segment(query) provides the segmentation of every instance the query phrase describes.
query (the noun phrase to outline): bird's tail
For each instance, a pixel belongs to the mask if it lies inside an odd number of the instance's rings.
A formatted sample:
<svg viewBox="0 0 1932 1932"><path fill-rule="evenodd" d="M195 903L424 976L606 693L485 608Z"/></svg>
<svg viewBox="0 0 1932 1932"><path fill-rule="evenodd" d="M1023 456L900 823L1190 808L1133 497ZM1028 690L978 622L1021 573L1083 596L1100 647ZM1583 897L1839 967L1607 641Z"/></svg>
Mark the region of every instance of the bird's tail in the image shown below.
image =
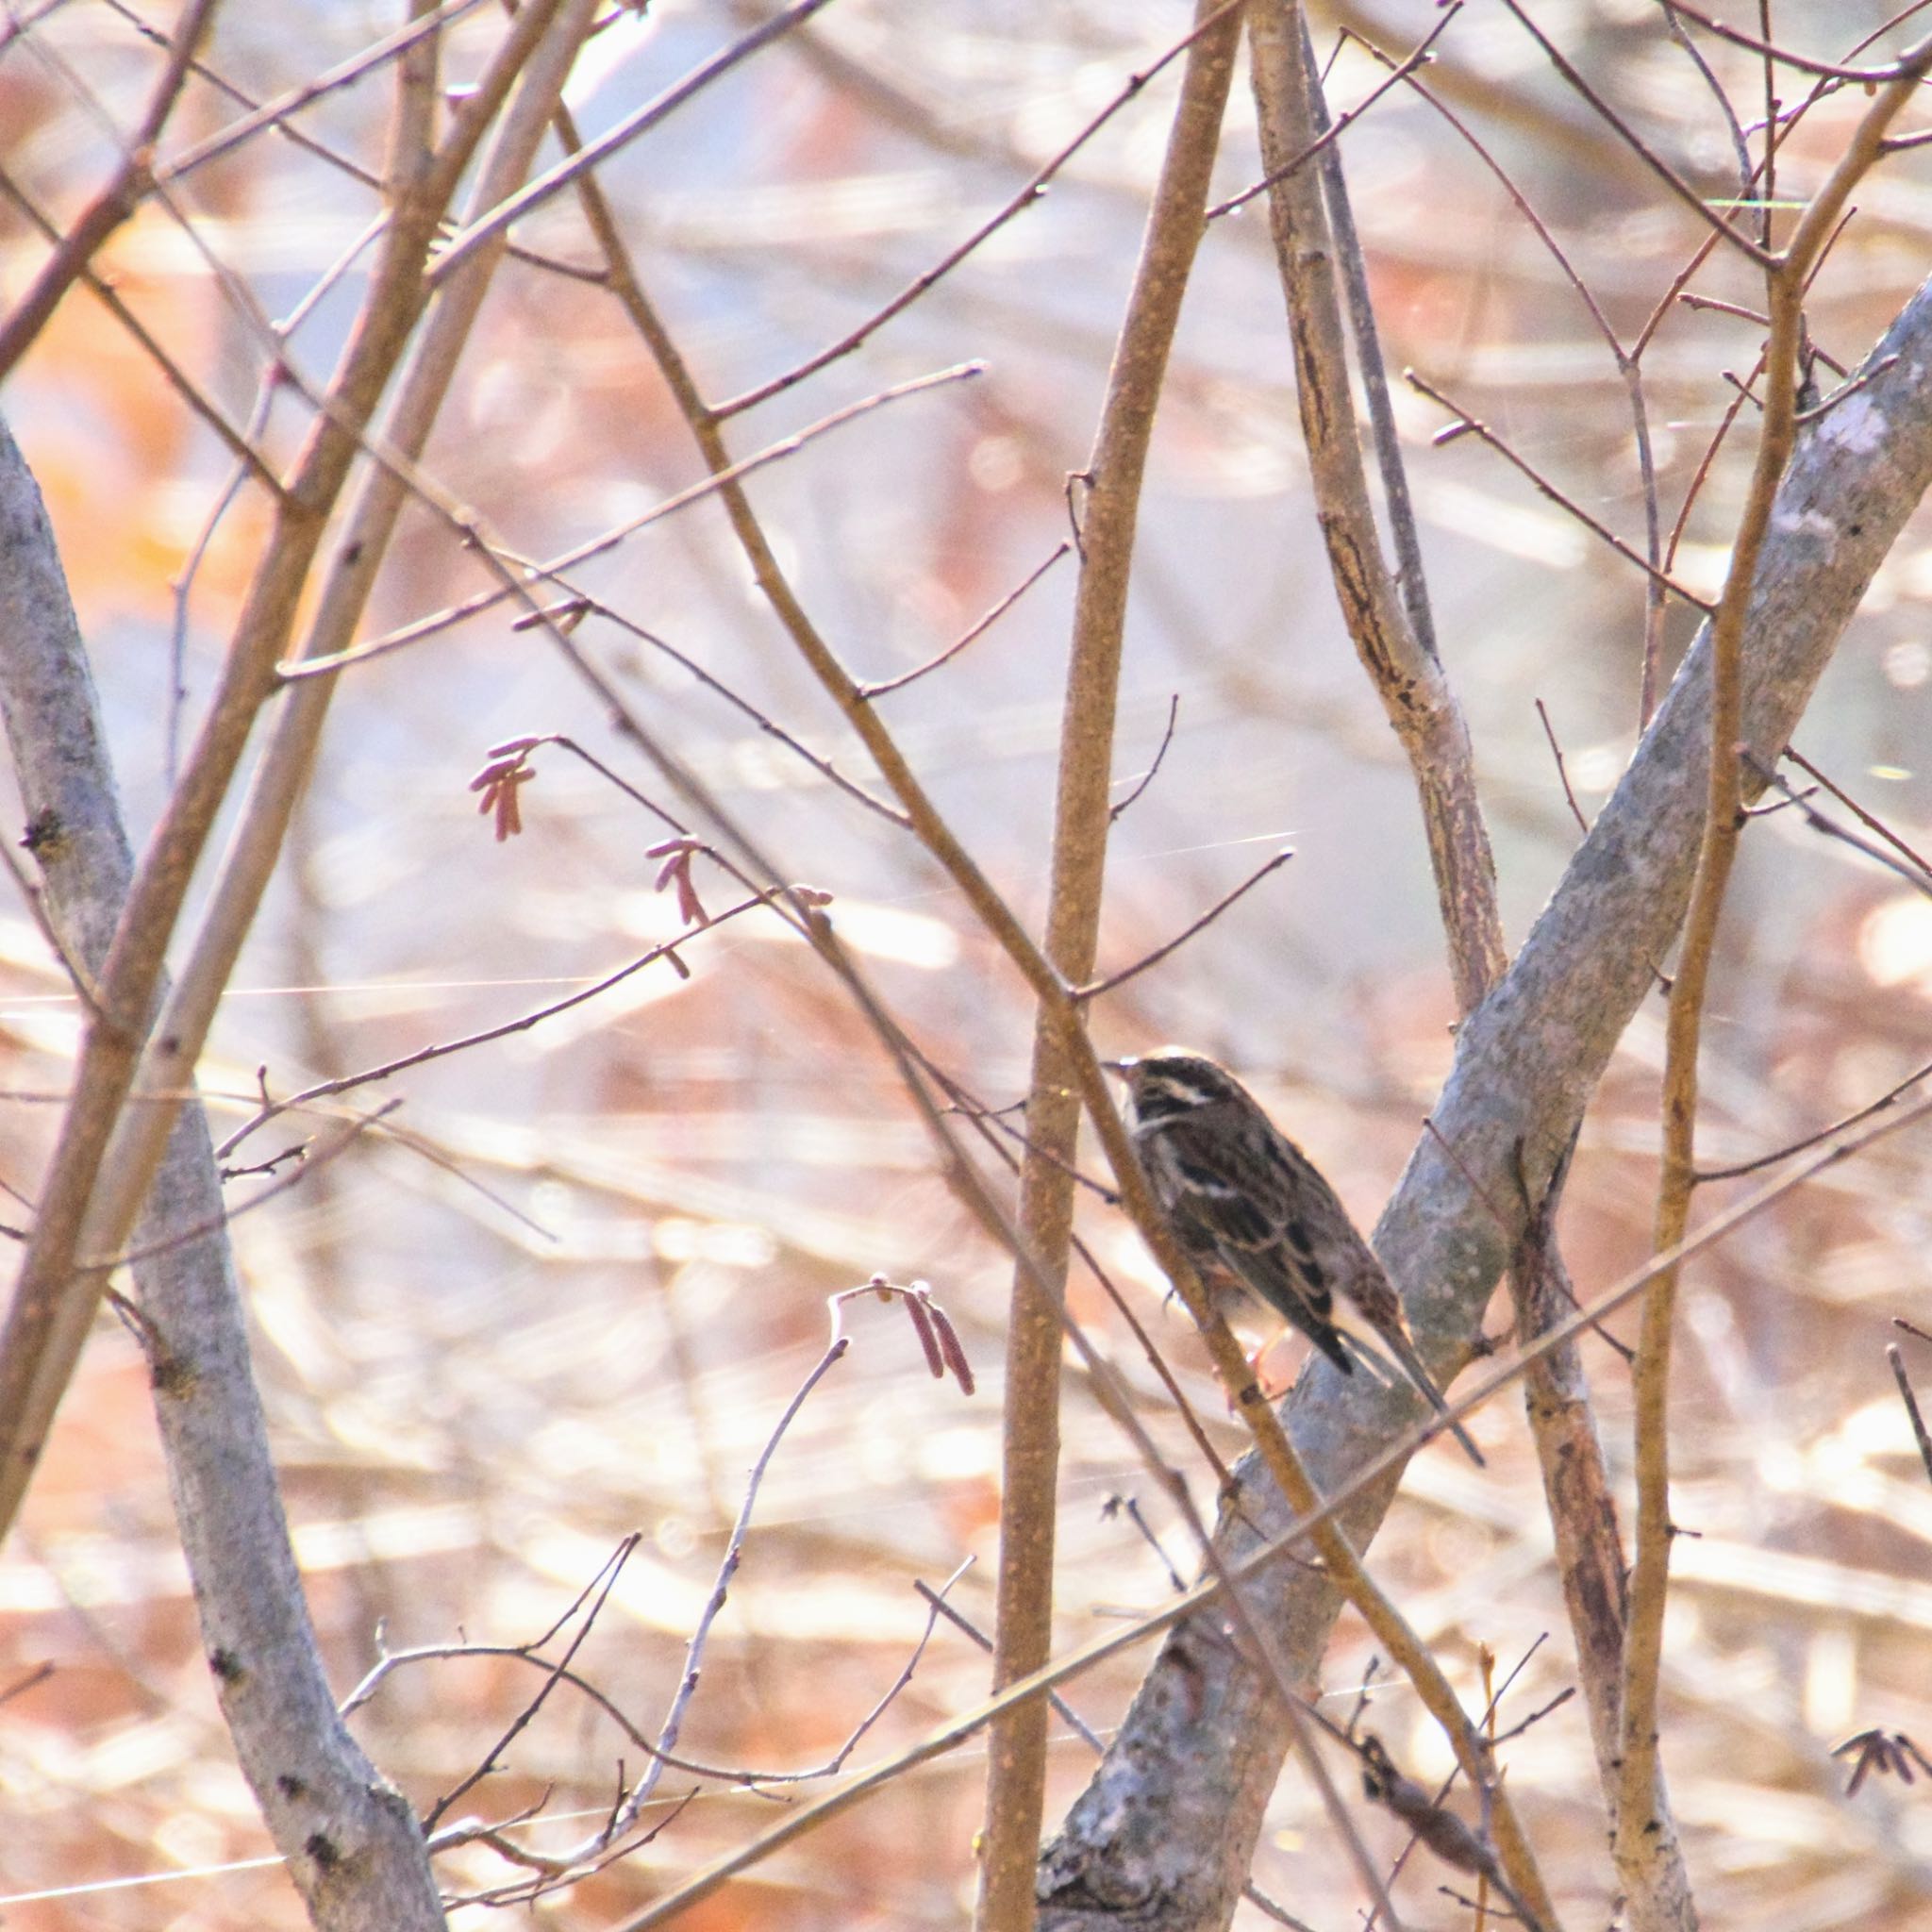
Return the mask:
<svg viewBox="0 0 1932 1932"><path fill-rule="evenodd" d="M1378 1342L1392 1354L1407 1378L1425 1397L1476 1467L1486 1467L1485 1458L1461 1424L1451 1416L1443 1396L1407 1339L1401 1331L1377 1328L1375 1332ZM1357 1336L1350 1335L1350 1343L1374 1364L1374 1353Z"/></svg>

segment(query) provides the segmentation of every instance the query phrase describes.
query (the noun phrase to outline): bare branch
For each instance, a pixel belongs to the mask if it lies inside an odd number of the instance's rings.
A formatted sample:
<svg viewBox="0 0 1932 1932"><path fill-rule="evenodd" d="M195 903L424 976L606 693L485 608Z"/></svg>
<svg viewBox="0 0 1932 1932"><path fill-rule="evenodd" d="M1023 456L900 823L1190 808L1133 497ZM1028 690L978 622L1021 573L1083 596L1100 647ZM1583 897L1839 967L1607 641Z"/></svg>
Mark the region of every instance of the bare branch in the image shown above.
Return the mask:
<svg viewBox="0 0 1932 1932"><path fill-rule="evenodd" d="M1174 937L1123 971L1076 989L1074 997L1086 1001L1113 991L1176 952L1241 899L1295 857L1292 848L1283 848Z"/></svg>

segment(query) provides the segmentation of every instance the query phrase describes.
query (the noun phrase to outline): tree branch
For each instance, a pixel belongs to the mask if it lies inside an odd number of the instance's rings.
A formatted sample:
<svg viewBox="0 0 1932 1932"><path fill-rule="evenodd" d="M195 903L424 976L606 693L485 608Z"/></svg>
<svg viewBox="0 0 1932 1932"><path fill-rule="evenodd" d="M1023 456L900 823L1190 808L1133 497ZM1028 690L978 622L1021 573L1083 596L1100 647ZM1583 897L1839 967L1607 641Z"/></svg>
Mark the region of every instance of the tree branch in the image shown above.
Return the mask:
<svg viewBox="0 0 1932 1932"><path fill-rule="evenodd" d="M1473 754L1459 707L1437 659L1419 635L1386 561L1369 491L1349 374L1336 245L1319 173L1289 165L1322 136L1325 116L1304 39L1301 9L1289 0L1268 0L1251 9L1251 59L1264 167L1276 179L1268 202L1276 262L1288 306L1301 421L1317 513L1344 624L1410 764L1419 796L1460 1011L1470 1012L1499 975L1507 959L1496 905L1494 862L1474 784ZM1418 587L1413 608L1424 610Z"/></svg>
<svg viewBox="0 0 1932 1932"><path fill-rule="evenodd" d="M1115 716L1132 562L1147 455L1185 291L1206 225L1205 211L1242 25L1241 9L1218 0L1197 0L1193 39L1118 341L1092 453L1061 729L1044 951L1062 985L1081 985L1094 973L1108 830ZM1058 1293L1042 1293L1022 1268L1013 1276L1007 1341L1001 1535L993 1680L995 1690L1041 1667L1051 1652L1062 1334L1057 1294L1064 1292L1074 1201L1070 1171L1083 1110L1060 1013L1044 1003L1036 1012L1020 1206L1022 1235ZM1036 1698L1001 1720L991 1741L977 1924L982 1932L1028 1932L1034 1918L1049 1707Z"/></svg>

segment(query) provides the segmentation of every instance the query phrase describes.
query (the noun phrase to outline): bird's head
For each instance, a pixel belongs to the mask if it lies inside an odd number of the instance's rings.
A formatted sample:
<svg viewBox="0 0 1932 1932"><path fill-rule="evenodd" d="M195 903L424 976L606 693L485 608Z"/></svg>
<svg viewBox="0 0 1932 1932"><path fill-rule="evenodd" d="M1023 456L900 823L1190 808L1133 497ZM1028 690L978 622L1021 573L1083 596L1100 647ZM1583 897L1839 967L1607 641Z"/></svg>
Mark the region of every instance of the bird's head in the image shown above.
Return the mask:
<svg viewBox="0 0 1932 1932"><path fill-rule="evenodd" d="M1210 1059L1174 1047L1164 1047L1150 1054L1102 1062L1124 1080L1136 1120L1143 1124L1220 1102L1241 1099L1242 1091L1231 1075Z"/></svg>

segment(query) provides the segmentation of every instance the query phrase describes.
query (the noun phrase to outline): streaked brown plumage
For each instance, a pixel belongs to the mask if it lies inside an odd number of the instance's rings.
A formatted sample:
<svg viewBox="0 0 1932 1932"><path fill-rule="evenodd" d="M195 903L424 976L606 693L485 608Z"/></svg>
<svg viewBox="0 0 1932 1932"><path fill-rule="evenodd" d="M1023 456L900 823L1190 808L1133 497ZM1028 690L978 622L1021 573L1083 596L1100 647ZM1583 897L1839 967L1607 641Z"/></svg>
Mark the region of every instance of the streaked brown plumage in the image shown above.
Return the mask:
<svg viewBox="0 0 1932 1932"><path fill-rule="evenodd" d="M1415 1353L1394 1288L1382 1265L1324 1178L1233 1075L1202 1056L1168 1047L1151 1055L1108 1063L1127 1084L1130 1130L1158 1203L1210 1292L1220 1298L1244 1290L1299 1329L1345 1374L1355 1370L1349 1341L1332 1317L1338 1293L1358 1312L1439 1413L1447 1414L1441 1395ZM1484 1460L1465 1432L1452 1423L1453 1432L1478 1465Z"/></svg>

